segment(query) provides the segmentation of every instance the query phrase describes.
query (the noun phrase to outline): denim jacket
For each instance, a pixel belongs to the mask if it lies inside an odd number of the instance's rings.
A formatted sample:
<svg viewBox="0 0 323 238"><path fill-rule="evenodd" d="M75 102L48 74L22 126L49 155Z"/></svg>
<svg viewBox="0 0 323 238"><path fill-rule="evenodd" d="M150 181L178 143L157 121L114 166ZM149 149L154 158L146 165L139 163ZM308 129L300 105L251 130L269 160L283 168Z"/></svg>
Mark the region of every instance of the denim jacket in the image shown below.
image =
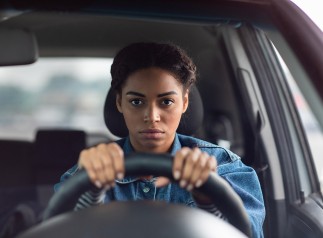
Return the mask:
<svg viewBox="0 0 323 238"><path fill-rule="evenodd" d="M215 156L217 160L217 173L228 182L241 198L243 202L250 219L252 227L253 237L263 237L263 232L262 227L265 216L265 208L262 193L257 175L253 169L243 164L238 156L230 151L221 147L202 140L187 136L176 134L174 142L170 153L173 155L182 147L197 147L211 155ZM157 200L162 200L167 202L184 204L188 206L195 207L196 205L190 193L178 185L173 183L161 188L157 188L154 184L155 178L148 180L143 180L130 176L120 180L116 180L116 186L111 190L107 191L105 199L106 203L112 200L124 201L127 200L140 200L144 199ZM129 137L116 141L122 148L125 155L133 152ZM60 183L56 184L54 188L56 192L62 183L77 171L77 164L61 176Z"/></svg>

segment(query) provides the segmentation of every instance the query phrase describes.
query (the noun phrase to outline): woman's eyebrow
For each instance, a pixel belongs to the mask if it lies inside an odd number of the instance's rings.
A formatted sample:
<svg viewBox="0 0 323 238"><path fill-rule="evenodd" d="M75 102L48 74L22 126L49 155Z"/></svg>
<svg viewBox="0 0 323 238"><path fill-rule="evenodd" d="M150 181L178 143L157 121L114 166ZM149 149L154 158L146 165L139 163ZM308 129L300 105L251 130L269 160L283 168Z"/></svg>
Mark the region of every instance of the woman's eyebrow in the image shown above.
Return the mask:
<svg viewBox="0 0 323 238"><path fill-rule="evenodd" d="M162 97L170 95L175 95L173 94L177 95L177 92L173 91L168 91L170 92L161 93L163 94L158 94L157 97Z"/></svg>
<svg viewBox="0 0 323 238"><path fill-rule="evenodd" d="M170 95L175 95L173 94L177 95L177 92L173 91L169 91L169 92L162 93L157 95L157 97L162 97ZM144 94L132 91L130 91L125 94L127 95L132 95L141 97L145 97L145 96Z"/></svg>
<svg viewBox="0 0 323 238"><path fill-rule="evenodd" d="M125 94L127 95L132 95L141 97L145 97L145 95L137 92L131 91L130 91Z"/></svg>

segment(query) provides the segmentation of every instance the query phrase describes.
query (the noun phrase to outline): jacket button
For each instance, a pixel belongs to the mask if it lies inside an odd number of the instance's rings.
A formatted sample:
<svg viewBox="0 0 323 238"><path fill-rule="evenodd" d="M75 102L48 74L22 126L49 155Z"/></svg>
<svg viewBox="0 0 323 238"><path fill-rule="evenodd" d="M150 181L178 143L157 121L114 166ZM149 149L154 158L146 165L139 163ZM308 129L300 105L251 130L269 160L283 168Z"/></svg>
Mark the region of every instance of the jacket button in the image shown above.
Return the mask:
<svg viewBox="0 0 323 238"><path fill-rule="evenodd" d="M144 189L143 187L143 192L146 193L147 193L151 190L150 189L149 187L145 187Z"/></svg>

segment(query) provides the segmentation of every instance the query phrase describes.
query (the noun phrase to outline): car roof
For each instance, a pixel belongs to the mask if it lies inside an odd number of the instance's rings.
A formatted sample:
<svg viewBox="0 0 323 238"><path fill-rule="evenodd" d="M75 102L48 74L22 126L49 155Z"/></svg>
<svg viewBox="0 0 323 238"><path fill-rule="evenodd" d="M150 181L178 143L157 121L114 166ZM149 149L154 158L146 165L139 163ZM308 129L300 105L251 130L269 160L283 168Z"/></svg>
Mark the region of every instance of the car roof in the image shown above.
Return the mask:
<svg viewBox="0 0 323 238"><path fill-rule="evenodd" d="M70 4L48 4L49 1L9 1L8 6L0 8L1 19L0 26L10 28L23 28L31 31L36 35L40 50L40 56L74 56L78 55L91 56L114 57L116 50L133 41L156 40L160 41L170 39L175 40L179 37L189 39L194 39L195 44L208 42L203 36L198 27L189 26L184 23L193 23L197 25L214 25L214 22L238 24L244 21L255 21L265 25L270 15L262 13L268 8L269 2L256 0L251 1L231 0L210 2L194 1L80 1ZM97 38L97 32L104 33Z"/></svg>

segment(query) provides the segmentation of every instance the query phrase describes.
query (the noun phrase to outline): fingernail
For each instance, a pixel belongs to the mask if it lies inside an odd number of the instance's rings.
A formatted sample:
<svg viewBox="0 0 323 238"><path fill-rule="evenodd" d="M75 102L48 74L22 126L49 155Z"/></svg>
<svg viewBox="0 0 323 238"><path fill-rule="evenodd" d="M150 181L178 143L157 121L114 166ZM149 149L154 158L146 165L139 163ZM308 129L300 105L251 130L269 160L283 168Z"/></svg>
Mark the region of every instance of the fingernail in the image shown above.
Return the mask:
<svg viewBox="0 0 323 238"><path fill-rule="evenodd" d="M177 180L179 179L181 174L180 175L180 171L176 170L174 173L174 177L176 181Z"/></svg>
<svg viewBox="0 0 323 238"><path fill-rule="evenodd" d="M117 172L117 177L120 181L121 180L124 178L124 174L120 172L118 174Z"/></svg>
<svg viewBox="0 0 323 238"><path fill-rule="evenodd" d="M187 186L187 190L190 191L193 189L193 186L194 185L190 184Z"/></svg>
<svg viewBox="0 0 323 238"><path fill-rule="evenodd" d="M102 186L102 185L99 181L95 181L94 183L97 188L101 188Z"/></svg>
<svg viewBox="0 0 323 238"><path fill-rule="evenodd" d="M196 183L195 186L196 187L198 188L199 187L202 185L202 180L199 179Z"/></svg>
<svg viewBox="0 0 323 238"><path fill-rule="evenodd" d="M183 188L186 186L187 182L185 180L181 180L180 182L180 186Z"/></svg>

